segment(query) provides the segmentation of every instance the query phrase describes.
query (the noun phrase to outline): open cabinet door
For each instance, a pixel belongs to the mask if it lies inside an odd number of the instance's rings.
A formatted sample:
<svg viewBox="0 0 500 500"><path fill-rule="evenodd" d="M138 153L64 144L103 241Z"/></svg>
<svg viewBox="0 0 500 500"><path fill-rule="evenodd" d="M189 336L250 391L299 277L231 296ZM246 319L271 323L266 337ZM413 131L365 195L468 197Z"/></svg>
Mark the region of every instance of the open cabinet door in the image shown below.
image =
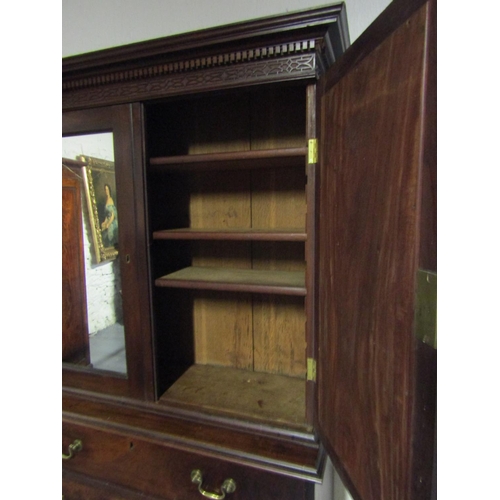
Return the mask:
<svg viewBox="0 0 500 500"><path fill-rule="evenodd" d="M435 242L435 2L395 1L320 80L318 94L320 187L318 229L318 374L317 379L318 427L325 446L354 498L365 500L403 500L413 498L431 498L435 396L435 348L423 345L416 335L418 284L420 272L436 271Z"/></svg>

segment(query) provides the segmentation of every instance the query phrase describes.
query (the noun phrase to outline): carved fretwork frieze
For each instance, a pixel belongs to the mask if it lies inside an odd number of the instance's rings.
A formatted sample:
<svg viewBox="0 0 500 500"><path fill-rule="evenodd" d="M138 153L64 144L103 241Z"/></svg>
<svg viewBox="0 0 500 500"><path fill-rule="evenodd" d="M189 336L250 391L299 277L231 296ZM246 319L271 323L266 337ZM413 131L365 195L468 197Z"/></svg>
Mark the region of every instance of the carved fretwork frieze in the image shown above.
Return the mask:
<svg viewBox="0 0 500 500"><path fill-rule="evenodd" d="M63 84L63 109L72 109L95 105L114 104L165 97L176 94L182 94L263 83L315 77L315 65L314 41L295 43L284 49L263 52L261 49L231 54L225 62L224 56L220 56L216 66L213 60L209 64L202 58L187 62L176 70L173 62L172 72L167 68L161 73L158 67L134 71L138 72L131 78L123 76L117 81L109 77L101 76L101 81L93 83L83 78L80 85L66 83L66 89Z"/></svg>
<svg viewBox="0 0 500 500"><path fill-rule="evenodd" d="M169 74L183 73L195 70L211 68L274 58L284 57L299 54L315 52L316 40L303 40L284 44L279 44L258 48L222 53L214 55L170 62L163 64L152 64L144 67L122 70L110 71L97 76L71 79L63 82L63 91L121 82L131 81Z"/></svg>

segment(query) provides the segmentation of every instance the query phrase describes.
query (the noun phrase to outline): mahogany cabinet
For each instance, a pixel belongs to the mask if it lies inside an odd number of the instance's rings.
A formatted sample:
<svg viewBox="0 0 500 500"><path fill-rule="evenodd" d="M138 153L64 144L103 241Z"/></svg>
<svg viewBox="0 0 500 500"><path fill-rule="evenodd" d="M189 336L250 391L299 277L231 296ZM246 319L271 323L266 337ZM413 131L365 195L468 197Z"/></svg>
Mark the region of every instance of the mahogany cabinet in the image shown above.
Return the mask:
<svg viewBox="0 0 500 500"><path fill-rule="evenodd" d="M126 374L63 361L63 498L157 498L312 499L329 455L356 500L431 498L435 417L436 147L436 2L395 0L351 47L344 7L337 5L160 39L63 59L63 137L112 132L119 236L117 245L126 357Z"/></svg>

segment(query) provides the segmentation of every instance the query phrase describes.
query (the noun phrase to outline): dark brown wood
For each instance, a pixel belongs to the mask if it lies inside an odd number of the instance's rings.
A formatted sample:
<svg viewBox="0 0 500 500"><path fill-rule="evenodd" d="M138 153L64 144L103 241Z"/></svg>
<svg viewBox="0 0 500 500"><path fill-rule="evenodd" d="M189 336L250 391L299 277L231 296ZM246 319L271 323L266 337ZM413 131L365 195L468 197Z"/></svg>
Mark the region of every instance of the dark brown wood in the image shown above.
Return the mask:
<svg viewBox="0 0 500 500"><path fill-rule="evenodd" d="M84 252L81 193L81 178L66 165L70 163L72 167L82 167L80 162L66 162L63 158L62 171L62 311L62 361L86 366L90 364L89 336L88 327Z"/></svg>
<svg viewBox="0 0 500 500"><path fill-rule="evenodd" d="M62 377L62 383L64 387L72 387L83 388L90 391L100 392L113 395L128 396L130 393L129 383L126 375L115 372L112 372L90 368L63 364Z"/></svg>
<svg viewBox="0 0 500 500"><path fill-rule="evenodd" d="M305 247L306 273L306 286L307 290L306 301L306 358L317 360L317 270L317 206L319 182L317 164L311 163L307 160L306 167L307 176L306 195L307 202L306 229L308 237ZM317 116L316 111L317 107L316 84L307 86L306 93L306 136L308 140L317 138ZM306 407L307 423L314 425L317 408L316 393L316 383L312 380L307 380Z"/></svg>
<svg viewBox="0 0 500 500"><path fill-rule="evenodd" d="M424 130L423 143L423 165L421 175L421 220L420 229L421 233L420 242L419 267L424 270L437 271L437 144L437 7L437 0L431 0L429 4L426 37L427 35L425 67L425 92L423 126Z"/></svg>
<svg viewBox="0 0 500 500"><path fill-rule="evenodd" d="M437 2L433 0L427 6L425 70L423 112L422 166L420 176L420 232L419 269L437 272L437 71ZM415 355L415 383L413 427L414 433L412 448L412 500L436 498L436 431L437 399L437 350L418 340Z"/></svg>
<svg viewBox="0 0 500 500"><path fill-rule="evenodd" d="M154 383L152 377L151 343L150 336L147 271L144 267L146 242L144 241L145 223L143 219L145 202L142 187L142 163L136 163L142 154L142 131L137 111L140 105L124 105L92 110L63 113L62 121L63 129L63 136L109 131L113 131L116 175L117 196L115 200L120 216L120 233L119 252L122 287L127 365L127 378L108 372L98 372L93 369L82 369L65 363L63 367L63 382L76 387L96 390L100 387L106 392L143 398L152 398L154 393ZM139 132L134 131L134 127L139 127Z"/></svg>
<svg viewBox="0 0 500 500"><path fill-rule="evenodd" d="M230 67L220 66L208 69L203 68L186 78L186 74L178 72L175 66L165 76L152 78L141 85L134 81L138 73L142 75L142 71L132 71L127 80L103 86L79 88L63 93L63 110L74 110L97 106L113 105L118 103L144 101L198 93L243 88L250 85L262 85L280 82L292 82L306 78L313 80L316 74L315 70L314 39L303 42L312 47L308 53L288 56L270 60L266 58L239 66ZM154 67L144 73L148 76L158 74L159 68ZM303 43L291 44L290 49L299 51ZM237 53L233 58L245 62L245 58L239 57ZM121 73L112 77L112 83L115 76L120 81ZM191 61L185 65L190 70ZM258 52L266 53L268 48ZM87 79L83 79L83 84L87 83ZM223 55L222 61L227 57Z"/></svg>
<svg viewBox="0 0 500 500"><path fill-rule="evenodd" d="M412 447L412 475L411 496L412 500L432 499L432 491L436 496L436 470L437 416L437 350L421 341L417 341L415 356L416 371L415 378L415 391L414 416L412 424L414 431Z"/></svg>
<svg viewBox="0 0 500 500"><path fill-rule="evenodd" d="M375 34L370 47L355 48L321 81L320 159L321 177L319 219L319 268L330 272L319 272L319 330L318 419L323 440L354 498L365 500L411 499L411 480L415 376L414 304L420 244L421 224L419 201L422 166L424 80L427 15L427 5L416 10L406 2L395 2L370 32Z"/></svg>
<svg viewBox="0 0 500 500"><path fill-rule="evenodd" d="M267 425L262 423L243 422L209 414L184 410L170 406L160 405L123 398L116 398L95 394L64 391L63 396L63 421L83 425L88 425L112 433L120 432L188 452L246 465L252 468L272 472L280 472L288 476L311 481L318 481L318 465L320 460L321 450L310 434L299 430ZM66 448L79 435L66 435Z"/></svg>
<svg viewBox="0 0 500 500"><path fill-rule="evenodd" d="M144 494L106 481L97 480L91 477L63 469L62 474L62 487L63 499L72 500L101 500L104 498L107 500L144 500ZM166 497L161 498L156 496L148 495L148 500L162 500Z"/></svg>
<svg viewBox="0 0 500 500"><path fill-rule="evenodd" d="M209 230L186 228L156 231L152 234L154 239L163 240L175 239L188 240L224 240L247 241L305 241L307 237L306 233L299 229L280 230L270 229L213 229Z"/></svg>
<svg viewBox="0 0 500 500"><path fill-rule="evenodd" d="M161 287L203 289L242 292L263 293L306 296L306 291L303 272L298 271L260 271L253 269L237 269L206 267L189 267L155 280L155 285Z"/></svg>
<svg viewBox="0 0 500 500"><path fill-rule="evenodd" d="M383 12L380 16L375 19L372 23L355 41L323 78L323 85L326 91L338 82L353 67L358 64L384 41L386 37L411 17L414 12L427 2L427 0L393 0Z"/></svg>
<svg viewBox="0 0 500 500"><path fill-rule="evenodd" d="M192 169L200 170L203 169L218 169L216 170L241 168L245 169L252 168L264 168L287 167L302 166L307 152L307 148L296 148L228 152L224 153L198 154L171 157L151 158L150 162L151 165L172 169L178 169L184 171Z"/></svg>
<svg viewBox="0 0 500 500"><path fill-rule="evenodd" d="M149 228L147 224L147 208L146 204L144 174L145 157L143 105L137 103L130 105L130 140L132 148L131 155L132 174L127 183L131 189L129 193L130 198L125 198L133 201L133 211L128 212L129 222L128 228L130 237L129 243L131 252L125 253L125 265L128 271L124 276L128 287L132 288L127 301L122 304L136 312L132 321L126 326L132 333L128 339L128 349L134 353L131 362L127 357L127 364L137 367L131 372L135 378L134 391L143 398L151 401L155 399L155 388L153 354L152 328L150 310L151 305L150 292L150 279L148 266L143 264L149 262Z"/></svg>
<svg viewBox="0 0 500 500"><path fill-rule="evenodd" d="M194 454L136 437L125 431L112 433L95 428L91 425L84 426L63 421L63 445L69 445L77 436L83 443L83 450L72 459L64 463L65 470L87 474L96 479L121 485L122 487L158 497L171 498L171 492L175 492L175 497L179 499L192 499L198 497L197 486L191 482L191 472L196 469L203 471L205 490L221 493L220 487L226 478L232 478L237 484L238 498L252 500L256 498L263 499L305 499L307 488L305 481L267 472L259 471L199 454Z"/></svg>

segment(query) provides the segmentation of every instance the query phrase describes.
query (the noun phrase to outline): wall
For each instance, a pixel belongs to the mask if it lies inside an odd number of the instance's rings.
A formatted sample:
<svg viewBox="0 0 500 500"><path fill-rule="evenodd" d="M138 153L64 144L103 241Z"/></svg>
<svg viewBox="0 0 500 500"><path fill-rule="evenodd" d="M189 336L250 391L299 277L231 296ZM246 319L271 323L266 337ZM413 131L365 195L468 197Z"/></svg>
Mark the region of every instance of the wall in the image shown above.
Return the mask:
<svg viewBox="0 0 500 500"><path fill-rule="evenodd" d="M145 40L251 19L322 6L326 3L315 0L258 0L251 2L243 0L86 0L62 0L63 39L62 53L64 57ZM351 43L355 40L388 5L391 0L345 0L346 5ZM326 467L324 485L316 487L316 500L324 500L331 499L333 490L334 500L352 500L333 468L330 461Z"/></svg>
<svg viewBox="0 0 500 500"><path fill-rule="evenodd" d="M333 2L323 2L316 0L256 0L252 2L236 0L86 0L62 0L62 53L63 57L97 50L225 24L317 7ZM390 2L389 0L345 0L351 41L355 40Z"/></svg>

